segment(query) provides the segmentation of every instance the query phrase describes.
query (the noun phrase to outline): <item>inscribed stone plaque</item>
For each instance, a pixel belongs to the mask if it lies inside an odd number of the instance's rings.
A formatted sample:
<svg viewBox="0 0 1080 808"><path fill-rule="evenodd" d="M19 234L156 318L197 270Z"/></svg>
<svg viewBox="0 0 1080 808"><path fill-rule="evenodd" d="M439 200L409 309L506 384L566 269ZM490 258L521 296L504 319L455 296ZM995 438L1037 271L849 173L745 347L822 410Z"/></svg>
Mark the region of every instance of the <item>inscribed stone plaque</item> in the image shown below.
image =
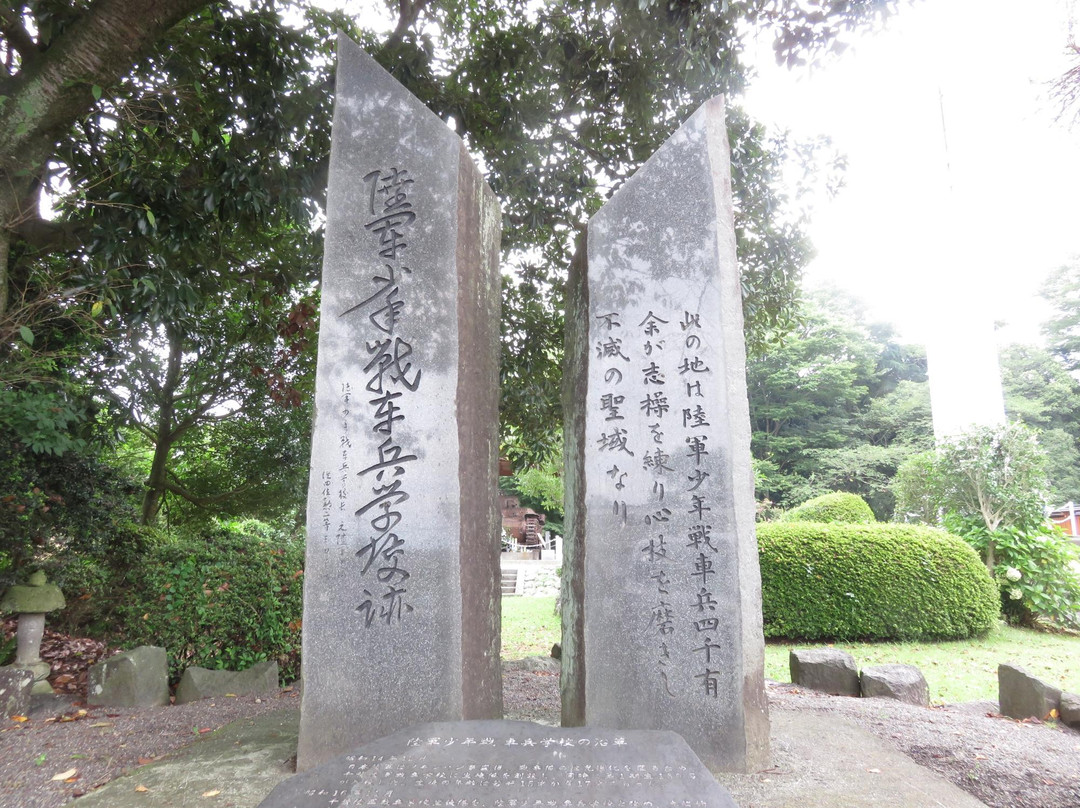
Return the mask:
<svg viewBox="0 0 1080 808"><path fill-rule="evenodd" d="M570 729L546 727L531 722L467 721L432 723L405 730L364 745L313 770L284 781L260 804L260 808L358 808L362 806L507 808L738 808L679 735L660 731L617 731L587 727Z"/></svg>
<svg viewBox="0 0 1080 808"><path fill-rule="evenodd" d="M602 208L589 223L587 272L573 268L568 297L567 438L567 557L564 572L563 723L674 730L683 736L706 765L715 770L751 770L768 766L768 721L763 672L763 645L739 272L736 260L723 99L705 103Z"/></svg>
<svg viewBox="0 0 1080 808"><path fill-rule="evenodd" d="M499 653L499 516L496 508L499 207L457 136L352 42L341 35L331 153L314 428L309 489L303 625L303 691L297 768L306 769L371 739L423 721L501 716Z"/></svg>

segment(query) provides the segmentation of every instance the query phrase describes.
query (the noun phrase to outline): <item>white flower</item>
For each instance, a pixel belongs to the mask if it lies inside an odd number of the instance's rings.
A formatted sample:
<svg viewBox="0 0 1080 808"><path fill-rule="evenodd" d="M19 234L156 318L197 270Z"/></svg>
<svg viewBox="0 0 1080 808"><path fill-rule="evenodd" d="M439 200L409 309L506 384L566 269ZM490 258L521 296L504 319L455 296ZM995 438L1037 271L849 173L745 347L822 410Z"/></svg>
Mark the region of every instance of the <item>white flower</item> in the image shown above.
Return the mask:
<svg viewBox="0 0 1080 808"><path fill-rule="evenodd" d="M1021 571L1014 567L1008 567L1005 573L1005 577L1010 581L1014 582L1019 581L1022 577Z"/></svg>
<svg viewBox="0 0 1080 808"><path fill-rule="evenodd" d="M1015 600L1020 600L1023 596L1022 591L1018 588L1014 587L1009 590L1009 595L1010 599Z"/></svg>

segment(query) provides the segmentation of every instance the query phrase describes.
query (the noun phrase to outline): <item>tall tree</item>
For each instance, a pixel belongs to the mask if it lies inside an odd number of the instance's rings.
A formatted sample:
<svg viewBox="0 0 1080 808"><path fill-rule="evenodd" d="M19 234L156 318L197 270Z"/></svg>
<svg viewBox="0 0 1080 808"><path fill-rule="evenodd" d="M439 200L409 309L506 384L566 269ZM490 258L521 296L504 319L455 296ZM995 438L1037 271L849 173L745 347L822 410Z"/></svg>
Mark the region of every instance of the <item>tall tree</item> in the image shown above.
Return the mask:
<svg viewBox="0 0 1080 808"><path fill-rule="evenodd" d="M1038 430L1040 443L1046 452L1046 467L1052 504L1062 504L1068 501L1080 501L1080 384L1057 358L1045 349L1026 345L1010 345L1001 350L1000 359L1006 410L1010 417Z"/></svg>
<svg viewBox="0 0 1080 808"><path fill-rule="evenodd" d="M3 205L5 289L16 288L52 254L80 288L95 295L88 307L113 333L109 339L86 348L99 366L130 364L128 388L123 408L167 455L177 443L167 437L193 416L212 423L238 401L237 419L257 410L226 347L210 345L208 326L231 312L250 327L222 329L222 337L268 345L277 339L271 323L288 313L262 302L265 295L297 304L317 262L317 246L302 238L313 219L327 152L330 23L314 14L302 31L283 24L273 2L224 4L41 0L22 4L2 18L0 53L6 63L0 165L16 194ZM701 101L718 92L738 93L748 73L739 56L743 39L753 28L774 32L778 59L791 63L839 43L847 29L874 22L890 3L855 0L829 4L760 0L751 4L554 0L539 4L509 0L496 4L402 0L389 36L352 32L405 86L459 131L487 168L489 181L504 202L507 282L504 430L525 458L550 455L557 442L562 279L587 217ZM730 117L736 211L749 344L759 347L792 325L799 273L809 254L798 213L778 189L784 142L770 137L734 105ZM38 59L68 66L56 85L48 115L31 116ZM64 216L52 224L38 218L35 194L43 186L64 197ZM170 481L167 456L153 470L144 515L152 518ZM130 20L102 35L110 59L95 60L86 33L123 13ZM217 379L225 385L212 392L202 381ZM172 481L173 486L193 494L197 486Z"/></svg>
<svg viewBox="0 0 1080 808"><path fill-rule="evenodd" d="M749 361L747 374L752 430L752 449L758 476L758 495L786 508L820 494L839 489L859 494L870 502L879 518L891 516L893 499L889 486L899 464L911 454L929 447L930 436L929 398L925 382L925 357L920 349L898 343L888 325L862 325L861 305L844 294L829 290L816 293L801 310L802 325L788 335L781 346Z"/></svg>
<svg viewBox="0 0 1080 808"><path fill-rule="evenodd" d="M1042 297L1048 301L1055 311L1049 320L1043 324L1043 332L1046 337L1050 351L1072 372L1080 371L1080 256L1054 270L1048 277L1041 291Z"/></svg>

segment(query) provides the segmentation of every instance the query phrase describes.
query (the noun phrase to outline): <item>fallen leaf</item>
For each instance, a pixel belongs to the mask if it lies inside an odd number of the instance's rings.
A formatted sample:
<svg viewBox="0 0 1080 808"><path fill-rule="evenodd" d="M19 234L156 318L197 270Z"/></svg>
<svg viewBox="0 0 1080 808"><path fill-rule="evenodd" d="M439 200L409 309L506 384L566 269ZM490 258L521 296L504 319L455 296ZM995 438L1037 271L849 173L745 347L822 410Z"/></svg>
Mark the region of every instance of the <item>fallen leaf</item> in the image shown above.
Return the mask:
<svg viewBox="0 0 1080 808"><path fill-rule="evenodd" d="M979 754L977 754L973 757L977 760L988 760L987 756Z"/></svg>
<svg viewBox="0 0 1080 808"><path fill-rule="evenodd" d="M213 728L202 728L198 730L199 734L201 734L214 731L213 730Z"/></svg>
<svg viewBox="0 0 1080 808"><path fill-rule="evenodd" d="M217 796L221 793L220 790L215 789L203 793L201 796L205 798L208 798Z"/></svg>
<svg viewBox="0 0 1080 808"><path fill-rule="evenodd" d="M59 773L55 775L50 779L53 781L60 781L65 780L72 777L77 774L77 769L73 768L66 771Z"/></svg>
<svg viewBox="0 0 1080 808"><path fill-rule="evenodd" d="M115 725L111 722L105 722L97 722L90 725L89 724L90 728L100 728L111 727Z"/></svg>
<svg viewBox="0 0 1080 808"><path fill-rule="evenodd" d="M140 793L145 793L149 791L149 789L143 785L140 784L135 787L134 791Z"/></svg>
<svg viewBox="0 0 1080 808"><path fill-rule="evenodd" d="M65 778L64 782L66 783L70 783L74 782L78 780L79 776L77 774L68 778Z"/></svg>
<svg viewBox="0 0 1080 808"><path fill-rule="evenodd" d="M237 694L231 693L226 693L225 695L226 697L235 698L237 697Z"/></svg>
<svg viewBox="0 0 1080 808"><path fill-rule="evenodd" d="M1058 711L1056 708L1051 710L1048 716L1049 719L1054 719L1055 721L1058 717Z"/></svg>
<svg viewBox="0 0 1080 808"><path fill-rule="evenodd" d="M151 757L139 757L137 761L139 765L145 765L154 762L155 758Z"/></svg>
<svg viewBox="0 0 1080 808"><path fill-rule="evenodd" d="M28 717L20 715L13 715L10 719L16 722L28 722Z"/></svg>
<svg viewBox="0 0 1080 808"><path fill-rule="evenodd" d="M873 773L881 773L881 770L878 768L871 768L866 770L868 771L866 772Z"/></svg>

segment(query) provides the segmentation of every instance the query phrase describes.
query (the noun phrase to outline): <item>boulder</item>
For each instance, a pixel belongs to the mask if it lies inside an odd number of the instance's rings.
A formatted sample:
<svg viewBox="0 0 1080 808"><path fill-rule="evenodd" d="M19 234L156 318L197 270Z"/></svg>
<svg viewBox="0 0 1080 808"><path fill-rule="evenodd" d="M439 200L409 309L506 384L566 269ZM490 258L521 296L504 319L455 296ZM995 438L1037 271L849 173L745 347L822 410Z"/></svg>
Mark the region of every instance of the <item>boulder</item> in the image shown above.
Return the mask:
<svg viewBox="0 0 1080 808"><path fill-rule="evenodd" d="M132 650L115 655L91 667L88 672L88 703L92 705L141 707L166 705L170 702L167 676L168 666L165 648L150 646L141 646Z"/></svg>
<svg viewBox="0 0 1080 808"><path fill-rule="evenodd" d="M8 666L0 668L0 718L8 718L14 716L27 716L31 706L31 694L35 679L34 672L25 668Z"/></svg>
<svg viewBox="0 0 1080 808"><path fill-rule="evenodd" d="M929 692L927 682L918 667L904 664L886 664L866 667L861 671L860 679L862 696L869 698L888 698L920 706L929 706Z"/></svg>
<svg viewBox="0 0 1080 808"><path fill-rule="evenodd" d="M792 683L805 688L835 695L860 696L860 681L855 661L850 653L836 649L825 649L792 649L789 655L789 665Z"/></svg>
<svg viewBox="0 0 1080 808"><path fill-rule="evenodd" d="M1060 700L1059 715L1061 722L1076 729L1080 729L1080 695L1069 693L1062 693Z"/></svg>
<svg viewBox="0 0 1080 808"><path fill-rule="evenodd" d="M1020 719L1033 717L1044 720L1050 717L1051 712L1059 707L1061 692L1024 671L1021 667L1011 664L999 664L998 669L999 691L999 708L1002 715Z"/></svg>
<svg viewBox="0 0 1080 808"><path fill-rule="evenodd" d="M276 693L278 689L278 663L271 660L258 663L243 671L214 670L196 666L191 666L185 670L176 691L175 704L181 704L207 698L224 696L229 694L238 696L251 694Z"/></svg>

